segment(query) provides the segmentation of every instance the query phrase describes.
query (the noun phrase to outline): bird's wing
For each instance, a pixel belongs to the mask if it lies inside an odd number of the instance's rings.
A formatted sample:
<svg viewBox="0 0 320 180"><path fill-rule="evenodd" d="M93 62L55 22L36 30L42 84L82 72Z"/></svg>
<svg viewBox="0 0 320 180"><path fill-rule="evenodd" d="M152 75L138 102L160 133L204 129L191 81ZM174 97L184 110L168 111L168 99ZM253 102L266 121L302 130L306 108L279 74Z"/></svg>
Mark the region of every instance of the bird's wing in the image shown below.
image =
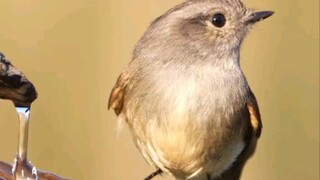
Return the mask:
<svg viewBox="0 0 320 180"><path fill-rule="evenodd" d="M250 120L253 131L253 135L257 138L259 138L261 134L262 130L262 123L259 109L258 104L255 97L253 93L251 91L251 97L249 101L247 103L247 108L250 115Z"/></svg>
<svg viewBox="0 0 320 180"><path fill-rule="evenodd" d="M128 83L130 79L130 73L127 71L125 71L121 73L121 74L118 78L116 83L111 92L109 99L108 105L108 109L112 108L115 112L118 116L122 110L123 106L123 102L124 96Z"/></svg>
<svg viewBox="0 0 320 180"><path fill-rule="evenodd" d="M239 180L244 166L247 161L254 153L256 148L257 142L261 134L262 130L262 123L260 114L258 104L254 95L251 91L250 93L250 97L247 103L246 102L246 107L249 117L248 115L249 126L245 137L246 145L244 149L237 159L233 164L232 167L225 172L218 178L215 180Z"/></svg>

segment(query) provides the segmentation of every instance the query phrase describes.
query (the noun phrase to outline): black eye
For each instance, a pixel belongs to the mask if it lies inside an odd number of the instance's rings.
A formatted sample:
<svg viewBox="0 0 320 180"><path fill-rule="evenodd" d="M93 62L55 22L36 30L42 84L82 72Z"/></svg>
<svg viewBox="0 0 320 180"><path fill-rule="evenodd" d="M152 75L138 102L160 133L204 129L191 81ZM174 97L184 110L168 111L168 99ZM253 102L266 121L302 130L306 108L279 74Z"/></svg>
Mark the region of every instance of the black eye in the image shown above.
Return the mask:
<svg viewBox="0 0 320 180"><path fill-rule="evenodd" d="M219 13L217 15L216 13L213 17L212 22L213 25L220 28L224 26L226 22L225 16L223 14Z"/></svg>

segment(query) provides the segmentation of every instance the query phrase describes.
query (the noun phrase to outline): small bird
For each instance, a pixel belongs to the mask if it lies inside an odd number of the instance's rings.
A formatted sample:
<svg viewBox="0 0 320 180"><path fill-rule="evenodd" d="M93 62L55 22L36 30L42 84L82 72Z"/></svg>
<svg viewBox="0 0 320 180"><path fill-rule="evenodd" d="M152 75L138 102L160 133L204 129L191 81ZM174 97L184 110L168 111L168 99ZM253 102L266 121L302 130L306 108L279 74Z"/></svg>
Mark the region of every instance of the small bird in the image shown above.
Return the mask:
<svg viewBox="0 0 320 180"><path fill-rule="evenodd" d="M133 137L134 142L148 163L158 170L145 179L150 179L160 173L170 174L177 179L208 180L239 180L245 163L255 150L258 138L260 137L262 126L258 105L255 97L240 66L240 46L253 24L272 15L272 11L255 12L246 8L240 0L188 0L169 10L164 14L153 21L135 47L132 60L119 77L111 93L108 106L113 109L119 117L120 122L126 122Z"/></svg>
<svg viewBox="0 0 320 180"><path fill-rule="evenodd" d="M37 92L34 86L26 77L23 73L12 65L10 61L6 58L4 54L0 52L0 98L3 99L11 100L14 104L16 106L30 106L30 105L37 97Z"/></svg>

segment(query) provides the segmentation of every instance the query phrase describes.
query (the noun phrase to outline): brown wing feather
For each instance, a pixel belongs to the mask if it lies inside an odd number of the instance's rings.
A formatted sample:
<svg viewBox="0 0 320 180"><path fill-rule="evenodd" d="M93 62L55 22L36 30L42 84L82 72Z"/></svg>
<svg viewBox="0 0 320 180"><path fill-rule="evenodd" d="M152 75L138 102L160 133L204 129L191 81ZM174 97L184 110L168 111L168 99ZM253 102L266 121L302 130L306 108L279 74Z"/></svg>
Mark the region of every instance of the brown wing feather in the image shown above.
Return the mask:
<svg viewBox="0 0 320 180"><path fill-rule="evenodd" d="M252 97L250 101L247 104L247 108L250 114L250 120L253 130L254 135L258 138L260 137L262 129L262 123L259 109L258 104L255 97L254 96L252 92Z"/></svg>
<svg viewBox="0 0 320 180"><path fill-rule="evenodd" d="M130 74L126 72L123 72L118 78L116 83L112 90L111 94L110 95L108 105L108 109L112 108L118 116L122 110L123 106L124 98L125 91L130 78Z"/></svg>

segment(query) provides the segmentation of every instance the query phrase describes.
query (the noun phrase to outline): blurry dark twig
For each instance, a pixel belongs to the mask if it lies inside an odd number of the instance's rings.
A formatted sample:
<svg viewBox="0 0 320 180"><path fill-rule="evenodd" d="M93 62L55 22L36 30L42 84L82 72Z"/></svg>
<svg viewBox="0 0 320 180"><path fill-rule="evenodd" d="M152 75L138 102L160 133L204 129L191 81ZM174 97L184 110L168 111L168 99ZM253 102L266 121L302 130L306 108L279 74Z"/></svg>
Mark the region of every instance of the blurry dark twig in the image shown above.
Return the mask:
<svg viewBox="0 0 320 180"><path fill-rule="evenodd" d="M163 171L161 169L157 169L156 171L152 173L147 177L143 180L150 180L154 178L156 176L162 173Z"/></svg>

